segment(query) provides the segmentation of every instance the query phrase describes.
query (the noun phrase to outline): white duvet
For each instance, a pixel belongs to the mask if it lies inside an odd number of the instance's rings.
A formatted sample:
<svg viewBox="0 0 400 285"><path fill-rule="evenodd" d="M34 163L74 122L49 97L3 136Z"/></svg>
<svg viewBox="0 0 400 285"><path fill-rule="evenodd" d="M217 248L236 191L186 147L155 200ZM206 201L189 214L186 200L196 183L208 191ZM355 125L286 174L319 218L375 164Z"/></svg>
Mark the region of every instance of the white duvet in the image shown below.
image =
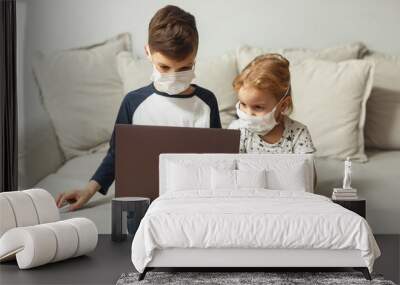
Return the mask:
<svg viewBox="0 0 400 285"><path fill-rule="evenodd" d="M380 256L380 252L369 226L365 219L354 213L334 203L329 199L323 196L305 192L266 190L241 190L233 192L220 192L218 196L210 195L196 191L187 191L167 193L154 200L141 222L132 244L132 261L136 269L141 273L152 258L155 249L176 248L268 248L335 249L359 249L367 267L372 272L374 260Z"/></svg>

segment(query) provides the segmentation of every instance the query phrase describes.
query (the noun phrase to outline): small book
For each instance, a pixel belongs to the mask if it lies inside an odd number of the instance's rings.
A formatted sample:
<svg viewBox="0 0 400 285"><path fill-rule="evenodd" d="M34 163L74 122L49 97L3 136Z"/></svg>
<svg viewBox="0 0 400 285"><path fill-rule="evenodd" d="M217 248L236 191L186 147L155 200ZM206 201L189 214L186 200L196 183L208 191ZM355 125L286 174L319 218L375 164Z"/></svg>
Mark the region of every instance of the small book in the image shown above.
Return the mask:
<svg viewBox="0 0 400 285"><path fill-rule="evenodd" d="M344 196L339 196L339 197L334 194L332 196L333 201L334 200L357 200L359 197L357 195L353 196L348 196L346 197L347 196L342 197Z"/></svg>
<svg viewBox="0 0 400 285"><path fill-rule="evenodd" d="M351 192L343 192L337 193L339 192L335 192L331 193L334 194L338 196L353 196L357 195L357 193Z"/></svg>
<svg viewBox="0 0 400 285"><path fill-rule="evenodd" d="M335 195L337 197L353 197L358 195L355 193L335 193L332 195Z"/></svg>
<svg viewBox="0 0 400 285"><path fill-rule="evenodd" d="M337 193L357 193L357 189L353 188L346 189L344 188L334 188L334 192Z"/></svg>

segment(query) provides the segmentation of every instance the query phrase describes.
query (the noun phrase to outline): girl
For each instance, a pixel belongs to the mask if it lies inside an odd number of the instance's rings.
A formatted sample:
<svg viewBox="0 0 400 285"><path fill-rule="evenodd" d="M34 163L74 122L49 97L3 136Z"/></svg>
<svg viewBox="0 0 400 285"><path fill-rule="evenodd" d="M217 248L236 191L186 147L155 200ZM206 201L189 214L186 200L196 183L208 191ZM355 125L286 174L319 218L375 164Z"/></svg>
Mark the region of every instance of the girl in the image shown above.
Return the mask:
<svg viewBox="0 0 400 285"><path fill-rule="evenodd" d="M238 94L239 101L236 106L236 109L239 119L231 123L229 128L241 130L240 149L240 153L293 153L302 154L315 152L315 148L312 141L311 136L306 126L288 117L293 108L291 97L289 62L286 58L278 54L267 54L256 57L235 79L233 85Z"/></svg>

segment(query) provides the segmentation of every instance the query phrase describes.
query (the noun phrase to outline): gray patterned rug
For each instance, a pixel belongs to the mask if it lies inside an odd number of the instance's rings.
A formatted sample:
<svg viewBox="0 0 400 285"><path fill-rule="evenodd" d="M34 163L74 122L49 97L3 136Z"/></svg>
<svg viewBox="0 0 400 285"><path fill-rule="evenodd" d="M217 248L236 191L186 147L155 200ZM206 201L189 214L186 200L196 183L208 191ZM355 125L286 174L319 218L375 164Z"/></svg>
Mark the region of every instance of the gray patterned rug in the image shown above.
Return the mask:
<svg viewBox="0 0 400 285"><path fill-rule="evenodd" d="M168 284L174 285L195 284L231 285L238 284L242 285L251 284L283 285L302 284L313 284L344 285L350 284L387 285L396 285L392 281L384 280L381 275L372 275L373 281L366 280L360 272L157 272L151 271L146 274L145 280L138 281L138 273L132 273L122 274L116 284L119 285L129 285L138 284L142 285L149 284L155 284L159 285Z"/></svg>

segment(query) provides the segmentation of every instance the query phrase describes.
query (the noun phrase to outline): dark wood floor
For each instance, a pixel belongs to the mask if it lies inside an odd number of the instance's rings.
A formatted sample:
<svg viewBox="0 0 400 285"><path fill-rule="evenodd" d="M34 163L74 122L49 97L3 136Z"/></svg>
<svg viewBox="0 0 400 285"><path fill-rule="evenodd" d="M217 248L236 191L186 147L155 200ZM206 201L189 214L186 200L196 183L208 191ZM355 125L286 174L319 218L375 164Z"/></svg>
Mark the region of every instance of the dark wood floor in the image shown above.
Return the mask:
<svg viewBox="0 0 400 285"><path fill-rule="evenodd" d="M98 245L95 251L88 255L28 270L19 270L15 261L1 264L0 267L0 285L17 284L115 284L121 274L125 272L135 271L130 258L130 252L131 240L119 243L112 242L109 235L100 235ZM382 256L375 263L375 272L384 274L385 278L393 281L399 284L400 274L400 235L377 235L376 238L382 252Z"/></svg>

